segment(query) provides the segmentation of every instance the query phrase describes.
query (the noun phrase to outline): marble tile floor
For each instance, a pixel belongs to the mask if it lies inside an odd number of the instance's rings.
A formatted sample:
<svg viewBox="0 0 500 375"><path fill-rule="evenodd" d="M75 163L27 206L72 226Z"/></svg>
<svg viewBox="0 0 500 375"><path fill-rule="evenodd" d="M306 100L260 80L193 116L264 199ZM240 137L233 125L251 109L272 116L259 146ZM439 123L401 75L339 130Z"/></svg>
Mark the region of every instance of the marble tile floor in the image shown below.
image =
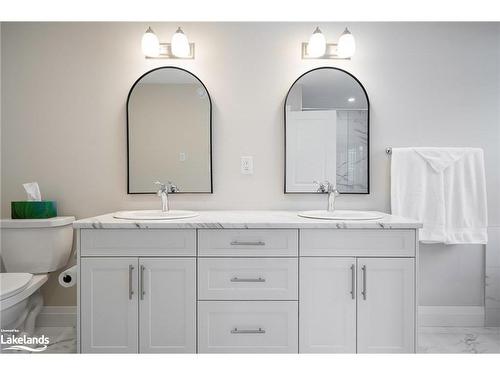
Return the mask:
<svg viewBox="0 0 500 375"><path fill-rule="evenodd" d="M50 339L46 349L41 351L32 351L31 354L46 353L76 353L76 329L73 327L37 327L35 331L35 338L44 335ZM11 345L6 344L1 346L0 354L30 354L30 351L23 349L25 348L8 349ZM25 345L28 347L38 349L43 345Z"/></svg>
<svg viewBox="0 0 500 375"><path fill-rule="evenodd" d="M419 332L419 342L418 353L455 353L459 354L466 353L500 353L500 327L420 327ZM51 343L44 353L76 353L76 332L74 327L38 327L36 333L40 335L44 334L49 337Z"/></svg>
<svg viewBox="0 0 500 375"><path fill-rule="evenodd" d="M42 353L76 353L76 329L73 327L38 327L36 330L36 335L40 335L44 334L50 338L50 343L48 346L47 350Z"/></svg>
<svg viewBox="0 0 500 375"><path fill-rule="evenodd" d="M500 327L420 327L419 332L419 343L417 353L423 353L500 353Z"/></svg>

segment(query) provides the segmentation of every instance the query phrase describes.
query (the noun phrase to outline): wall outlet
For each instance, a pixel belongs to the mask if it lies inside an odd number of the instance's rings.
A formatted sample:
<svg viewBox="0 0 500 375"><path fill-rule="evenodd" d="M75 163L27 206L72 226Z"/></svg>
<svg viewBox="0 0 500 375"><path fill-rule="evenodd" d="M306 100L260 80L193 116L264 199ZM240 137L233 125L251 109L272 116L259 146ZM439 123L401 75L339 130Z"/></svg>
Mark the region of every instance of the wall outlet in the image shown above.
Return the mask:
<svg viewBox="0 0 500 375"><path fill-rule="evenodd" d="M253 156L242 156L241 159L241 174L244 174L249 175L253 174Z"/></svg>

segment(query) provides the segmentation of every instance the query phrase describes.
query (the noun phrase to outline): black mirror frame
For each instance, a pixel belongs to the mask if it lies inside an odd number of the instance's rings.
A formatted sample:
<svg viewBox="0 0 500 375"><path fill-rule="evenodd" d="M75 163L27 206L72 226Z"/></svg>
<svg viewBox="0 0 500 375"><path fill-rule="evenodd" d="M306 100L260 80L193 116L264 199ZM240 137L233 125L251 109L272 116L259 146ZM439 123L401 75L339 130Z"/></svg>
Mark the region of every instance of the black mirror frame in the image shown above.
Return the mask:
<svg viewBox="0 0 500 375"><path fill-rule="evenodd" d="M127 96L126 109L126 126L127 148L127 194L156 194L156 192L130 192L130 164L129 160L130 156L129 124L129 103L131 95L135 87L143 77L155 71L163 69L176 69L187 73L192 76L202 85L206 92L209 100L209 111L210 133L210 191L204 192L185 192L183 191L175 192L175 194L213 194L213 153L212 146L213 142L212 131L212 100L209 91L203 82L193 73L185 69L174 66L162 66L150 70L141 75L133 84Z"/></svg>
<svg viewBox="0 0 500 375"><path fill-rule="evenodd" d="M289 94L295 84L304 76L314 71L328 69L340 71L348 75L358 83L365 95L367 103L367 154L368 158L367 163L367 192L347 192L341 194L367 195L370 194L370 104L368 95L364 87L357 77L345 70L336 67L326 66L311 69L300 75L293 83L290 87L285 97L283 108L284 130L284 185L283 183L284 190L284 194L325 194L321 192L289 192L286 188L286 105Z"/></svg>

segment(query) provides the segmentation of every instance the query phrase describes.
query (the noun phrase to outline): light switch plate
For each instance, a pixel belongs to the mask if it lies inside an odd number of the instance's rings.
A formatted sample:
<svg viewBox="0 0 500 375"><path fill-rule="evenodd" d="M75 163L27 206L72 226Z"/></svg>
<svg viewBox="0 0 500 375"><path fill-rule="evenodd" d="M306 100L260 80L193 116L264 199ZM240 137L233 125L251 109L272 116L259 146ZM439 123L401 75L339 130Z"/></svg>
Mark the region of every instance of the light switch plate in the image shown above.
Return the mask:
<svg viewBox="0 0 500 375"><path fill-rule="evenodd" d="M253 156L242 156L241 159L241 174L244 174L249 175L253 174Z"/></svg>

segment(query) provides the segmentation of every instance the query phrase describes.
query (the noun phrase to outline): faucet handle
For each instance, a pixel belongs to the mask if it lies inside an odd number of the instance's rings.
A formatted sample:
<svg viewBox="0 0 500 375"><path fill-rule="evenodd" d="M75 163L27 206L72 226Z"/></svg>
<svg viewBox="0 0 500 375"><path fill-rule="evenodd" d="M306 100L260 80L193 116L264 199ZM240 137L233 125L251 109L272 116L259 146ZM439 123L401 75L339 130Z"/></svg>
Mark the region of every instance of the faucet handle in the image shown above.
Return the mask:
<svg viewBox="0 0 500 375"><path fill-rule="evenodd" d="M318 185L319 185L317 192L328 193L332 193L336 195L336 196L340 194L336 188L337 187L327 180L323 181L325 182L320 182L315 180L315 181L312 182Z"/></svg>
<svg viewBox="0 0 500 375"><path fill-rule="evenodd" d="M166 184L159 181L155 181L154 184L159 185L159 190L158 192L159 194L163 192L172 193L180 192L178 186L173 183L174 182L168 181Z"/></svg>
<svg viewBox="0 0 500 375"><path fill-rule="evenodd" d="M314 180L313 183L318 185L317 193L318 192L324 192L322 193L326 192L326 188L324 184L325 183L320 182L316 180Z"/></svg>
<svg viewBox="0 0 500 375"><path fill-rule="evenodd" d="M154 182L154 184L159 186L158 194L160 194L162 192L167 190L166 184L163 183L157 180L157 181Z"/></svg>
<svg viewBox="0 0 500 375"><path fill-rule="evenodd" d="M176 184L175 184L170 181L168 181L168 189L170 193L174 193L179 192L179 189Z"/></svg>
<svg viewBox="0 0 500 375"><path fill-rule="evenodd" d="M325 183L327 187L327 192L330 193L334 194L336 196L340 195L340 192L337 190L336 185L333 184L327 180Z"/></svg>

